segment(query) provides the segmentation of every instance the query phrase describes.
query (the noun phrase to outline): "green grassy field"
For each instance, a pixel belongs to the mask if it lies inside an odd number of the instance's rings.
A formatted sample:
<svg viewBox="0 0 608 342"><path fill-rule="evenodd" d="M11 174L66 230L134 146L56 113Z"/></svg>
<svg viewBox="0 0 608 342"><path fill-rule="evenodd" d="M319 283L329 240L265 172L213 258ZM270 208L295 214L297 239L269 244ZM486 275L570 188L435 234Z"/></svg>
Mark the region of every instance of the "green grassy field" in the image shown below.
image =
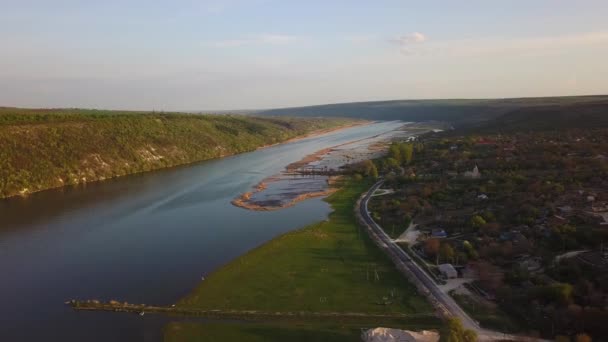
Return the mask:
<svg viewBox="0 0 608 342"><path fill-rule="evenodd" d="M427 315L432 314L432 308L407 280L397 272L389 260L369 239L365 232L358 227L353 212L356 199L370 186L370 182L356 182L345 181L341 189L327 199L334 209L328 220L282 235L233 261L213 273L194 290L192 294L180 301L177 305L181 307L234 310L333 312L390 313L407 314L413 317L383 319L366 317L356 318L345 318L338 316L330 319L308 318L293 318L272 322L209 323L203 322L175 322L168 325L165 331L165 341L356 341L360 339L361 329L382 326L417 330L424 329L441 329L441 320Z"/></svg>
<svg viewBox="0 0 608 342"><path fill-rule="evenodd" d="M193 293L179 302L177 306L213 309L234 309L269 311L310 311L384 313L432 313L431 306L420 296L415 293L415 288L400 275L385 255L372 244L364 231L360 231L353 215L354 203L359 196L370 184L363 182L347 182L343 188L326 199L335 210L327 220L281 236L242 256L215 272L198 286Z"/></svg>
<svg viewBox="0 0 608 342"><path fill-rule="evenodd" d="M305 341L329 341L333 342L348 341L355 341L360 340L361 330L355 327L324 325L309 325L246 323L234 324L236 323L171 323L166 328L164 342L186 342L203 341L216 342L237 341L241 342L290 341L294 342Z"/></svg>

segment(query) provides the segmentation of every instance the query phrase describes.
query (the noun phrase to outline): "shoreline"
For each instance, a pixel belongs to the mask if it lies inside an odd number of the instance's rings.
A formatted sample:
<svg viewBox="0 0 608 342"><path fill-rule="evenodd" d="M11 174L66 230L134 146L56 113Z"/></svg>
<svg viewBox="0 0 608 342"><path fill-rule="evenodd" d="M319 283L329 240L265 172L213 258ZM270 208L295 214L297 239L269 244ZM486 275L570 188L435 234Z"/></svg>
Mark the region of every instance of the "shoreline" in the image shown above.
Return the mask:
<svg viewBox="0 0 608 342"><path fill-rule="evenodd" d="M213 158L193 160L175 164L152 168L148 170L124 173L109 177L101 177L97 179L91 179L71 184L66 184L38 189L33 190L28 188L26 192L18 193L8 196L0 196L0 201L5 201L13 199L25 199L32 195L49 190L58 190L72 187L75 188L109 180L113 180L124 177L134 175L139 175L151 172L180 167L186 167L197 163L224 158L255 151L271 147L298 141L349 128L371 124L374 121L366 121L358 120L356 122L331 128L327 128L313 131L300 136L293 137L283 141L258 147L249 151L223 154Z"/></svg>
<svg viewBox="0 0 608 342"><path fill-rule="evenodd" d="M278 205L267 205L255 203L249 201L253 195L266 189L268 183L281 180L280 176L274 175L261 180L252 190L243 193L231 201L232 205L248 210L257 211L273 211L294 206L297 203L308 199L327 196L333 194L337 189L332 185L342 176L327 176L328 188L322 191L302 192L288 202ZM322 160L324 156L332 152L337 148L371 138L375 138L382 134L378 134L371 137L354 140L318 150L305 156L301 159L295 162L288 164L285 168L284 174L296 173L298 169L315 162ZM336 128L321 130L325 132L319 132L311 134L310 137L317 136L331 132L335 132L344 129L371 124L374 121L367 121L363 122L359 122ZM308 137L293 138L289 142L297 141Z"/></svg>
<svg viewBox="0 0 608 342"><path fill-rule="evenodd" d="M355 122L348 124L314 131L303 135L290 138L284 141L266 145L260 146L254 150L259 150L283 144L286 144L295 142L310 138L317 137L325 134L332 133L346 129L361 126L369 125L375 122L370 120L353 119Z"/></svg>
<svg viewBox="0 0 608 342"><path fill-rule="evenodd" d="M341 176L334 176L327 179L328 187L326 190L303 193L298 195L288 202L278 206L264 205L248 202L249 199L254 193L262 191L266 188L266 184L264 180L258 185L254 191L244 193L240 196L231 201L231 204L244 209L256 211L273 211L291 207L302 201L313 198L329 196L340 189L334 186L340 177Z"/></svg>
<svg viewBox="0 0 608 342"><path fill-rule="evenodd" d="M382 255L372 248L371 241L360 235L358 225L352 210L359 195L369 187L369 181L356 182L347 177L342 177L335 192L325 200L330 204L332 210L327 219L279 235L246 252L211 272L190 292L175 303L177 309L218 310L294 311L305 310L320 312L363 312L367 314L397 313L402 314L423 314L437 324L441 324L424 298L419 296L412 284L403 281L402 277ZM317 285L329 277L332 281L330 290L324 286L315 286L304 291L293 281L300 279ZM370 264L374 265L373 270L382 276L382 282L370 281ZM395 292L395 300L389 303L383 302L383 297ZM336 257L324 257L319 265L319 256L327 252ZM351 300L355 297L364 296L367 300ZM344 248L335 250L339 240ZM271 274L274 280L270 283L266 280ZM402 300L407 300L407 305L401 306ZM332 306L327 306L328 299L332 302ZM292 256L285 258L287 252Z"/></svg>

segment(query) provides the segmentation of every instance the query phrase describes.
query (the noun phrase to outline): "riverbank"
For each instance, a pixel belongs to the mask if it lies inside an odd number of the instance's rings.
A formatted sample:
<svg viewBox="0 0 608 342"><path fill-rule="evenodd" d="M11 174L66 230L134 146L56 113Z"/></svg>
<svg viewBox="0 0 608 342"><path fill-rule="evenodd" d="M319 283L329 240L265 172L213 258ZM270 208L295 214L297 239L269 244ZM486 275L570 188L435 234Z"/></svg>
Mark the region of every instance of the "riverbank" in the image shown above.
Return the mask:
<svg viewBox="0 0 608 342"><path fill-rule="evenodd" d="M266 190L269 182L277 181L277 177L272 176L266 179L258 184L253 191L243 193L243 194L231 201L233 205L244 209L256 211L272 211L291 207L302 201L313 198L329 196L338 190L336 184L343 177L339 176L331 176L327 177L327 188L319 191L305 191L293 197L289 201L285 201L278 205L272 205L265 203L252 202L250 199L255 194Z"/></svg>
<svg viewBox="0 0 608 342"><path fill-rule="evenodd" d="M346 165L380 157L385 153L392 139L410 137L409 124L402 124L393 130L346 142L318 150L305 156L301 159L287 165L283 171L264 179L251 190L243 193L230 202L234 205L244 209L256 211L272 211L290 207L301 201L311 198L327 196L337 191L333 185L344 172L342 170ZM365 125L369 123L356 123L348 127Z"/></svg>
<svg viewBox="0 0 608 342"><path fill-rule="evenodd" d="M234 115L199 115L179 113L155 113L83 110L0 108L0 166L0 198L28 195L40 191L72 185L83 184L139 173L178 166L253 151L261 147L284 143L296 138L300 139L312 137L363 123L362 121L346 119L310 119L257 117Z"/></svg>
<svg viewBox="0 0 608 342"><path fill-rule="evenodd" d="M426 316L424 328L440 327L440 321L433 316L433 309L395 269L388 259L374 246L365 232L361 231L353 216L353 209L358 196L367 189L372 182L356 182L345 179L340 183L340 189L326 199L334 210L327 220L280 236L236 259L206 277L194 291L176 304L176 308L193 309L282 311L338 312L360 312L368 314L421 314ZM404 319L395 323L397 327L418 329L421 321ZM359 326L368 326L364 321ZM183 329L194 329L184 325Z"/></svg>
<svg viewBox="0 0 608 342"><path fill-rule="evenodd" d="M286 165L320 149L393 129L399 125L388 123L377 123L291 144L285 144L267 149L180 167L81 186L43 192L25 199L17 198L0 202L0 214L3 223L0 238L4 242L0 264L5 287L13 290L1 296L4 309L4 323L0 335L15 341L57 340L66 341L113 341L128 342L152 335L159 336L170 316L146 314L143 318L136 314L104 312L76 312L64 306L64 301L74 298L124 301L168 306L192 291L203 276L207 277L221 266L280 235L327 219L332 208L320 198L304 201L290 208L271 212L255 212L241 209L229 204L234 196L249 190L260 181L283 170ZM43 283L54 291L38 291L31 283ZM27 311L27 317L13 314ZM146 340L162 341L162 336ZM271 190L277 184L269 184Z"/></svg>
<svg viewBox="0 0 608 342"><path fill-rule="evenodd" d="M339 126L316 130L313 132L300 136L291 138L284 141L262 146L256 149L263 149L282 144L297 142L306 139L317 137L328 134L340 131L346 129L351 128L368 125L374 123L374 121L359 119L352 119L349 121L356 121L351 123L347 123Z"/></svg>

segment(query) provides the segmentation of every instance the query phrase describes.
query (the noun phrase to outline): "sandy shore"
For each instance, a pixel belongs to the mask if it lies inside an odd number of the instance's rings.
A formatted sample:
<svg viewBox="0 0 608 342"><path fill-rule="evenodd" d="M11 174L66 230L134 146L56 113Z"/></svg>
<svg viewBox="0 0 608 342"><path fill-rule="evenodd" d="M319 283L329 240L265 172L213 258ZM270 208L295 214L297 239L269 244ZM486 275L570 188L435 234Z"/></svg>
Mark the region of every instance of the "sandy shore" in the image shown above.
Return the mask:
<svg viewBox="0 0 608 342"><path fill-rule="evenodd" d="M334 152L340 154L335 158L346 158L351 161L350 153L344 155L343 146L355 144L367 140L373 140L387 133L382 133L373 136L346 142L337 145L322 149L305 156L301 159L286 166L285 171L278 175L274 175L263 180L253 189L240 195L231 202L235 206L250 210L261 211L269 211L276 210L292 206L299 202L310 198L327 196L336 191L332 185L341 176L327 176L327 189L307 189L303 186L297 193L293 193L280 199L256 200L252 200L254 195L267 189L267 185L273 182L284 181L286 175L297 174L299 170L317 162L322 161L330 154ZM333 132L352 127L371 124L370 120L363 122L358 122L348 125L315 132L309 135L289 140L286 142L291 142ZM390 140L371 143L367 148L372 154L378 152L385 150L390 142ZM369 159L369 152L361 154ZM289 198L294 194L294 198Z"/></svg>
<svg viewBox="0 0 608 342"><path fill-rule="evenodd" d="M312 198L318 197L322 197L327 196L337 191L337 188L331 187L323 191L311 192L303 193L297 196L290 201L278 206L263 205L248 201L249 197L250 197L252 192L246 193L235 199L231 203L235 206L250 210L259 211L270 211L277 210L285 208L290 207L301 201Z"/></svg>
<svg viewBox="0 0 608 342"><path fill-rule="evenodd" d="M296 162L289 164L286 168L286 172L293 172L297 170L314 162L321 160L323 157L325 155L332 151L336 146L320 150L306 156L300 160Z"/></svg>
<svg viewBox="0 0 608 342"><path fill-rule="evenodd" d="M322 191L304 192L281 205L270 205L262 203L251 202L250 200L253 195L266 189L268 183L281 180L281 177L274 175L263 180L251 191L245 192L230 202L235 206L250 210L261 211L270 211L290 207L301 201L312 198L328 196L338 189L331 187L340 176L327 177L328 188ZM374 122L361 120L353 123L337 127L327 129L319 130L303 136L290 139L286 141L279 143L260 147L260 149L310 138L350 128L372 124ZM335 148L342 145L338 145L320 150L306 156L300 160L286 166L286 172L289 173L293 172L300 168L320 160Z"/></svg>

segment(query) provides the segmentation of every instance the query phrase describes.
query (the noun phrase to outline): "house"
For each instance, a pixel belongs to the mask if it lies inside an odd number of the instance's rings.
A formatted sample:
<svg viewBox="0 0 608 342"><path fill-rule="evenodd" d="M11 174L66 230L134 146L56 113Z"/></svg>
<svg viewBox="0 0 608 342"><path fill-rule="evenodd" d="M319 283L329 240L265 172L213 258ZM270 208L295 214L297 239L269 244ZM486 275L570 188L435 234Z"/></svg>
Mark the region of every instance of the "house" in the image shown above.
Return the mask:
<svg viewBox="0 0 608 342"><path fill-rule="evenodd" d="M502 232L499 237L500 241L512 241L514 238L514 233L510 231L505 231L507 232Z"/></svg>
<svg viewBox="0 0 608 342"><path fill-rule="evenodd" d="M569 220L563 217L558 215L551 216L553 217L548 218L547 222L546 222L549 227L553 228L561 226L569 223Z"/></svg>
<svg viewBox="0 0 608 342"><path fill-rule="evenodd" d="M566 216L572 214L573 210L572 206L566 205L564 206L557 207L558 211L563 215Z"/></svg>
<svg viewBox="0 0 608 342"><path fill-rule="evenodd" d="M481 177L481 175L480 173L477 165L476 164L472 171L467 171L464 173L464 177L473 179L477 179Z"/></svg>
<svg viewBox="0 0 608 342"><path fill-rule="evenodd" d="M444 231L446 230L441 229L437 228L439 229L433 229L431 233L431 236L434 238L447 238L448 234Z"/></svg>
<svg viewBox="0 0 608 342"><path fill-rule="evenodd" d="M496 143L495 141L490 139L485 138L481 137L477 142L477 145L495 145Z"/></svg>
<svg viewBox="0 0 608 342"><path fill-rule="evenodd" d="M599 203L595 202L591 207L591 210L594 212L603 212L608 211L608 205L605 203Z"/></svg>
<svg viewBox="0 0 608 342"><path fill-rule="evenodd" d="M437 266L442 276L447 279L451 279L456 278L458 277L458 273L456 269L454 268L452 264L441 264Z"/></svg>
<svg viewBox="0 0 608 342"><path fill-rule="evenodd" d="M533 258L526 258L519 263L520 267L530 272L536 272L540 270L541 270L542 266L541 260L538 256Z"/></svg>

